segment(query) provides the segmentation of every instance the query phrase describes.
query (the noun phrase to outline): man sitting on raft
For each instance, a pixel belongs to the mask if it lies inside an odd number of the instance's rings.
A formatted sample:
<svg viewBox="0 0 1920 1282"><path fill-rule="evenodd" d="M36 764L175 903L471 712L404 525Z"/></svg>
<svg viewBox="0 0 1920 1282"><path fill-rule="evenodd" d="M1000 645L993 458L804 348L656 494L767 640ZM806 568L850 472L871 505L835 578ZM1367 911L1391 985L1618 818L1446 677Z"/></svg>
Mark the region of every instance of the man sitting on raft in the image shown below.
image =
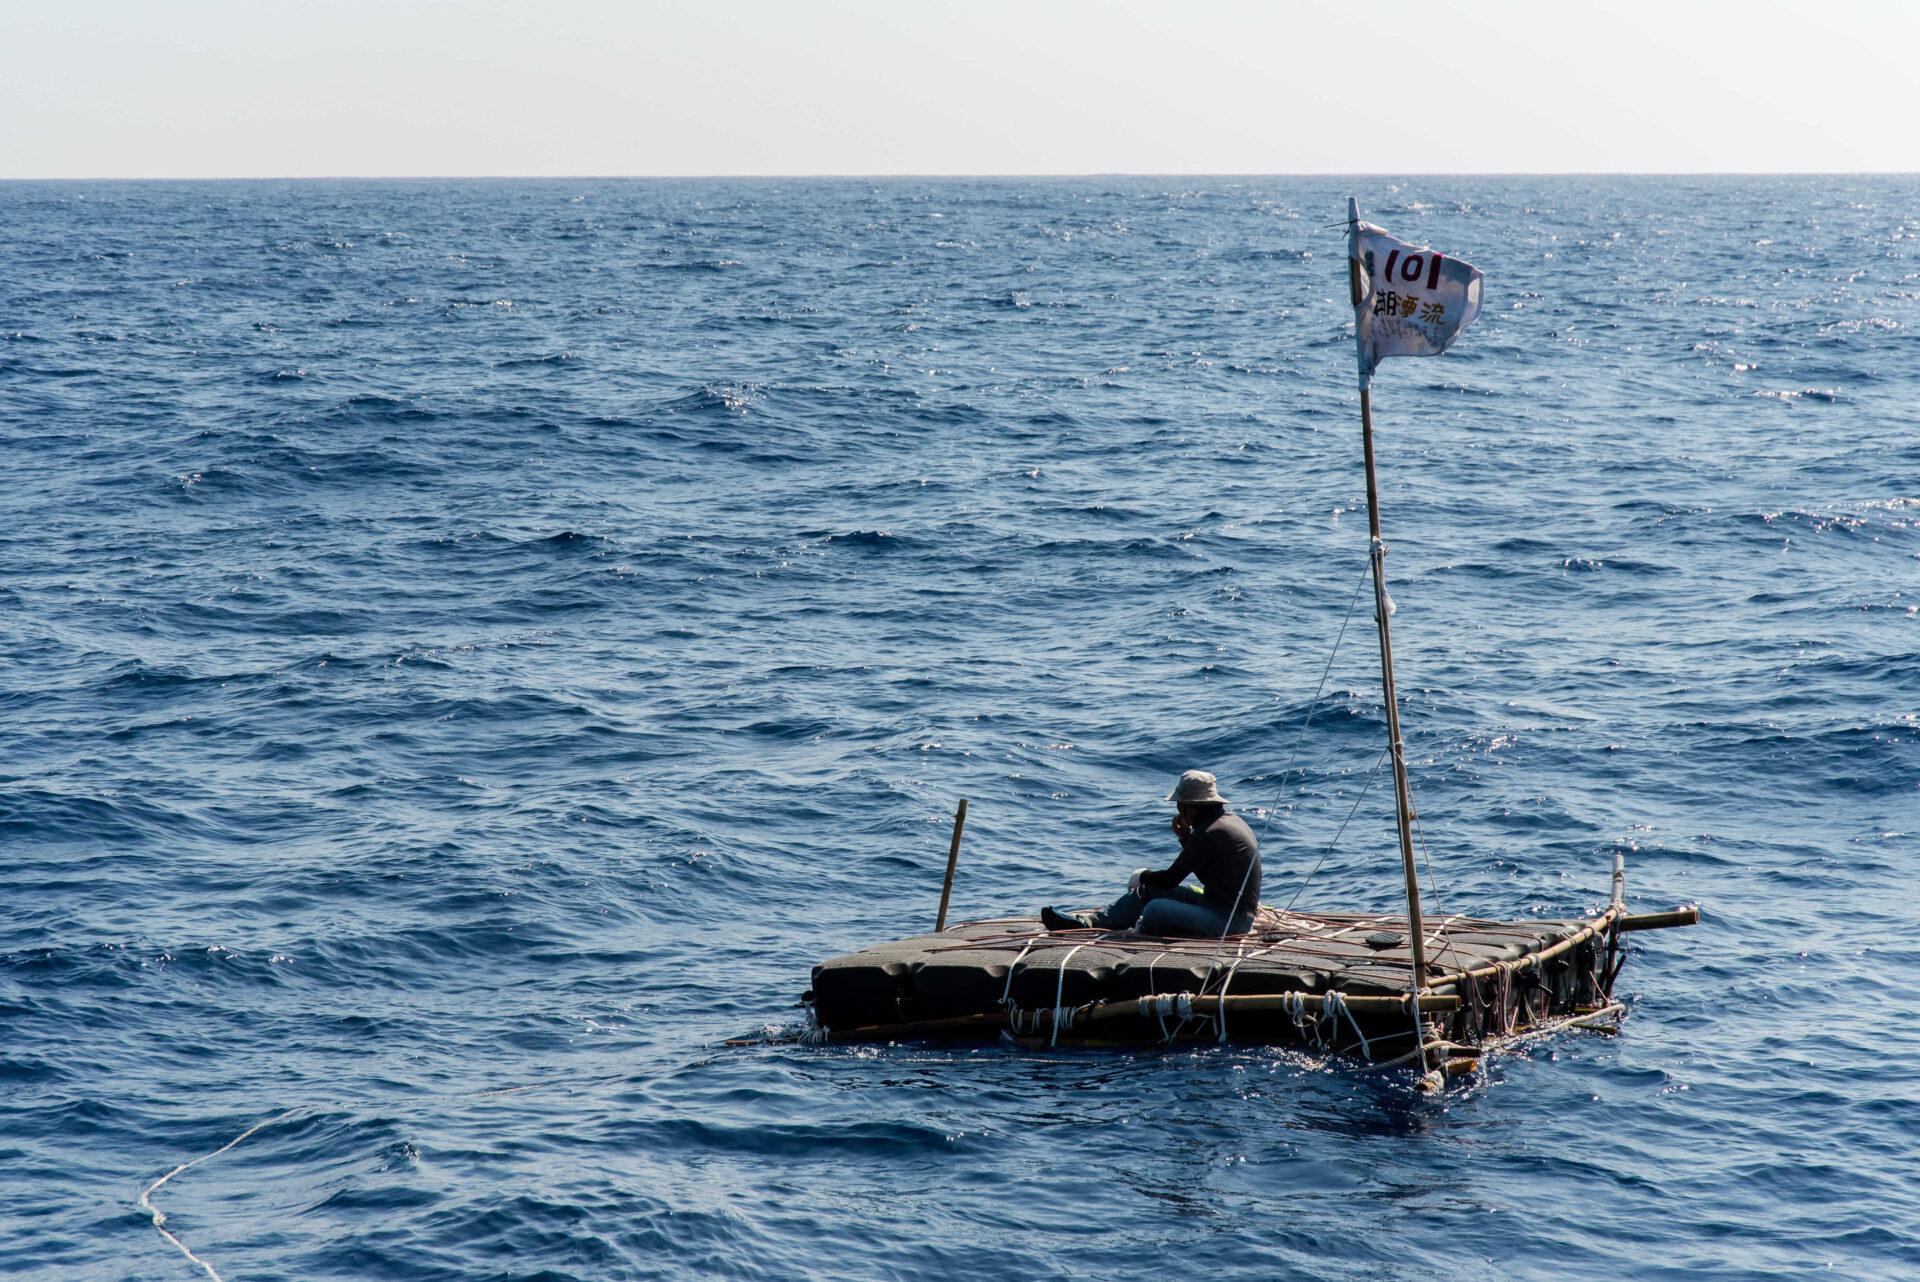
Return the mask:
<svg viewBox="0 0 1920 1282"><path fill-rule="evenodd" d="M1129 930L1151 936L1211 938L1250 931L1259 903L1261 868L1257 841L1246 821L1226 811L1214 774L1192 769L1184 773L1167 799L1179 808L1171 826L1181 842L1181 854L1168 869L1138 871L1125 894L1104 910L1086 917L1063 913L1050 906L1040 909L1041 921L1048 931L1080 929ZM1191 873L1204 887L1199 892L1181 883Z"/></svg>

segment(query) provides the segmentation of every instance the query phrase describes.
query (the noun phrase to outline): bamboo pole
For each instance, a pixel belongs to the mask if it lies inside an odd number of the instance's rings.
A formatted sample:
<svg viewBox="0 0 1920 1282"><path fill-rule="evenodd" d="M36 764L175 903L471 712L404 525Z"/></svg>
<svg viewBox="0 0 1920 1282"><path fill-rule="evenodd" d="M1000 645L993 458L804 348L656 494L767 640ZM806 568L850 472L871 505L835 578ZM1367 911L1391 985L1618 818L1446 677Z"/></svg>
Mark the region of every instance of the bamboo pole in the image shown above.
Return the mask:
<svg viewBox="0 0 1920 1282"><path fill-rule="evenodd" d="M1412 957L1412 985L1416 992L1426 987L1425 936L1411 830L1412 807L1404 755L1393 669L1387 593L1384 584L1384 543L1381 532L1370 406L1370 388L1364 384L1360 390L1360 400L1370 536L1370 551L1384 696L1395 784L1397 832L1402 855ZM1359 263L1352 250L1357 242L1358 211L1356 198L1349 197L1350 254L1348 260L1352 306L1356 309L1356 343L1360 338L1358 310L1363 298Z"/></svg>
<svg viewBox="0 0 1920 1282"><path fill-rule="evenodd" d="M991 1012L981 1014L944 1019L908 1022L890 1025L871 1026L847 1030L825 1030L823 1040L827 1044L841 1044L923 1038L933 1036L962 1035L970 1032L991 1033L1007 1026L1008 1018L1004 1012Z"/></svg>
<svg viewBox="0 0 1920 1282"><path fill-rule="evenodd" d="M1007 1012L989 1012L974 1015L827 1031L826 1040L831 1044L901 1040L991 1032L1009 1026ZM1290 995L1190 996L1191 1010L1196 1017L1218 1015L1223 1004L1228 1015L1291 1011ZM1356 1015L1387 1015L1408 1013L1411 994L1343 996L1344 1004ZM1141 1016L1141 1000L1096 1003L1071 1009L1073 1023L1100 1022ZM1420 1012L1457 1010L1462 1000L1455 994L1422 993L1417 1000ZM1050 1026L1054 1015L1053 1008L1041 1008L1033 1012L1035 1028ZM1305 994L1308 1009L1319 1015L1320 994Z"/></svg>
<svg viewBox="0 0 1920 1282"><path fill-rule="evenodd" d="M1627 931L1672 928L1697 924L1699 920L1699 911L1697 907L1690 907L1669 912L1619 917L1617 924L1619 931Z"/></svg>
<svg viewBox="0 0 1920 1282"><path fill-rule="evenodd" d="M949 854L936 924L936 933L944 930L968 805L966 798L960 798L956 810Z"/></svg>
<svg viewBox="0 0 1920 1282"><path fill-rule="evenodd" d="M1510 963L1499 963L1446 975L1435 981L1435 987L1457 984L1494 975L1504 966L1516 973L1537 964L1551 960L1594 937L1616 919L1617 909L1610 909L1568 938L1535 953L1526 955Z"/></svg>
<svg viewBox="0 0 1920 1282"><path fill-rule="evenodd" d="M1291 1011L1293 994L1267 995L1194 996L1190 999L1193 1015L1211 1015L1219 1013L1223 1005L1229 1014ZM1357 1015L1396 1014L1409 1012L1410 995L1343 995L1343 1004ZM1143 1004L1152 998L1097 1004L1075 1019L1095 1021L1132 1017L1140 1014ZM1456 1010L1462 1002L1458 995L1423 993L1418 997L1418 1009L1423 1012ZM1313 1010L1322 1004L1322 995L1307 993L1304 997L1308 1010Z"/></svg>
<svg viewBox="0 0 1920 1282"><path fill-rule="evenodd" d="M1671 928L1697 924L1698 908L1684 908L1672 912L1632 916L1621 916L1617 907L1611 908L1575 934L1538 952L1524 956L1510 963L1500 963L1444 976L1436 981L1436 987L1494 975L1502 964L1517 972L1553 959L1592 938L1613 924L1621 932L1634 930Z"/></svg>

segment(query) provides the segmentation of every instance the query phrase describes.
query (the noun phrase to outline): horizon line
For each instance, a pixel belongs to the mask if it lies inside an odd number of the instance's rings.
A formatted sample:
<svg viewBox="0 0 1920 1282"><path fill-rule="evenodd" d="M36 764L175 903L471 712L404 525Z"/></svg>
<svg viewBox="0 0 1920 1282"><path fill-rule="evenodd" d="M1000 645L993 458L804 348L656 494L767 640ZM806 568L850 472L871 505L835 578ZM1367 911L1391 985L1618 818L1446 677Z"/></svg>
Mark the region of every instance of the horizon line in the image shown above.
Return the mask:
<svg viewBox="0 0 1920 1282"><path fill-rule="evenodd" d="M364 174L0 176L0 183L274 182L575 181L1037 181L1121 179L1176 179L1249 180L1338 178L1391 181L1449 179L1530 178L1649 178L1696 179L1764 178L1920 178L1920 170L1752 170L1730 171L1656 170L1481 170L1414 172L1347 171L1240 171L936 172L696 173L584 173L572 174L454 173Z"/></svg>

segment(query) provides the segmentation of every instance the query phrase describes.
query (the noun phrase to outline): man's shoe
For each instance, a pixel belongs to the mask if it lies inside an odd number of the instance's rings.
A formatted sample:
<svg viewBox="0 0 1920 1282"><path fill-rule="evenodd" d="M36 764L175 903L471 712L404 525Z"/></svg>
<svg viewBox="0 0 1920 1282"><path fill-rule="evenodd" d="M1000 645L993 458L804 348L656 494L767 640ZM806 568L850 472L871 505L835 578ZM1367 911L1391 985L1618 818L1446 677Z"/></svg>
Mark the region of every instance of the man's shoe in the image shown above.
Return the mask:
<svg viewBox="0 0 1920 1282"><path fill-rule="evenodd" d="M1045 929L1051 932L1091 929L1090 923L1081 917L1062 913L1050 906L1040 908L1039 917Z"/></svg>

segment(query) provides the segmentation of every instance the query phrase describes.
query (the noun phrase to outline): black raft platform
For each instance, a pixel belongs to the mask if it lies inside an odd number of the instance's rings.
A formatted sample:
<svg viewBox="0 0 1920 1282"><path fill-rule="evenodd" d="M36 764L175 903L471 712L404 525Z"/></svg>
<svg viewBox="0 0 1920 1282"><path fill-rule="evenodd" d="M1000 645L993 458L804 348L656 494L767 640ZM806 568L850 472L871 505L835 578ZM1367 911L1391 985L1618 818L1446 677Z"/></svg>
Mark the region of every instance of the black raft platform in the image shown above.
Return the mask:
<svg viewBox="0 0 1920 1282"><path fill-rule="evenodd" d="M1034 917L976 921L827 960L814 968L811 998L817 1040L832 1043L1010 1036L1054 1045L1145 1044L1216 1041L1292 1046L1351 1054L1375 1062L1414 1057L1420 1040L1444 1054L1471 1057L1481 1045L1531 1029L1618 1013L1610 992L1625 955L1619 938L1624 931L1692 924L1696 910L1631 917L1617 905L1591 919L1502 921L1455 917L1426 921L1427 990L1419 997L1418 1033L1410 987L1411 958L1405 917L1355 913L1289 913L1263 907L1252 931L1218 940L1171 939L1089 929L1047 932Z"/></svg>

